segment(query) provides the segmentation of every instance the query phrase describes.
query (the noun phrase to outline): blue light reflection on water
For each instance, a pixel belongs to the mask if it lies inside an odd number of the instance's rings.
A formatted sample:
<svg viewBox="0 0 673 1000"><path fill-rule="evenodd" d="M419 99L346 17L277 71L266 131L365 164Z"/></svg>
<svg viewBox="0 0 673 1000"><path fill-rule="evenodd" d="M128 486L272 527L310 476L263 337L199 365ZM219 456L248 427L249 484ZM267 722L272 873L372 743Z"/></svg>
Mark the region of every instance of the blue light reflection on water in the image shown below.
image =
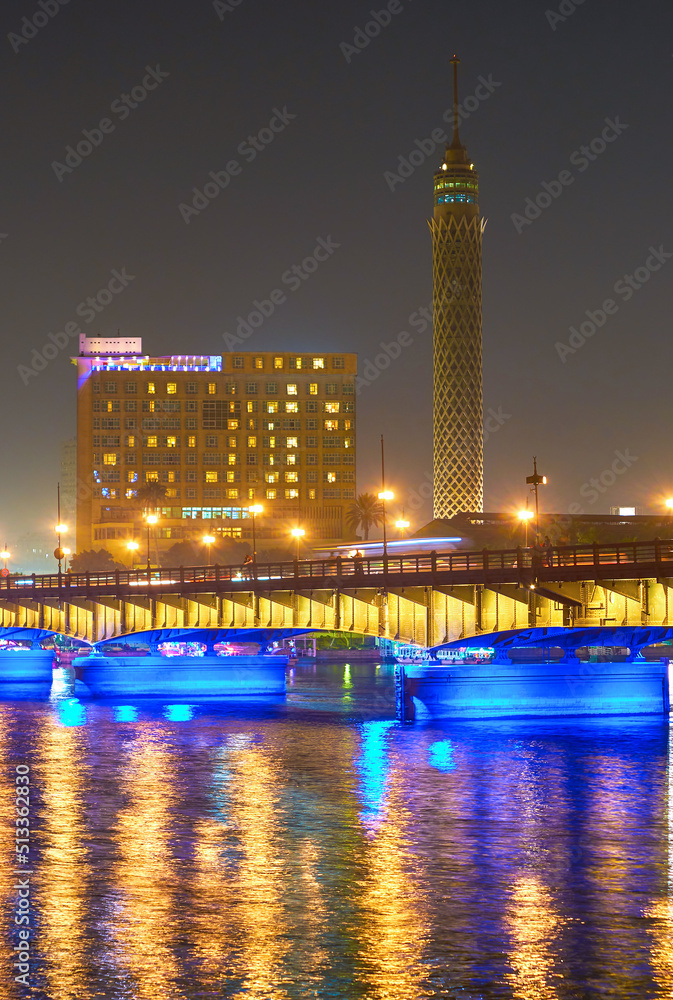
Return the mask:
<svg viewBox="0 0 673 1000"><path fill-rule="evenodd" d="M447 772L453 770L456 766L453 754L453 748L450 740L443 740L433 743L428 750L428 758L430 765L440 771Z"/></svg>
<svg viewBox="0 0 673 1000"><path fill-rule="evenodd" d="M0 742L6 803L15 764L30 763L36 958L51 971L48 980L76 990L72 995L144 1000L150 982L158 995L183 1000L261 995L255 983L267 982L269 998L336 997L348 1000L444 998L526 1000L588 1000L609 997L663 1000L673 995L673 913L670 744L667 724L658 719L548 720L402 726L390 719L390 704L374 666L351 665L353 704L344 705L344 666L296 668L296 685L286 703L250 708L199 703L190 719L169 719L166 702L30 704L0 703ZM127 937L119 910L122 900L142 901L141 911L127 911ZM11 881L0 881L0 901L11 910ZM87 887L77 894L76 926L68 923L74 885ZM151 964L155 942L165 961ZM132 811L142 808L142 829Z"/></svg>

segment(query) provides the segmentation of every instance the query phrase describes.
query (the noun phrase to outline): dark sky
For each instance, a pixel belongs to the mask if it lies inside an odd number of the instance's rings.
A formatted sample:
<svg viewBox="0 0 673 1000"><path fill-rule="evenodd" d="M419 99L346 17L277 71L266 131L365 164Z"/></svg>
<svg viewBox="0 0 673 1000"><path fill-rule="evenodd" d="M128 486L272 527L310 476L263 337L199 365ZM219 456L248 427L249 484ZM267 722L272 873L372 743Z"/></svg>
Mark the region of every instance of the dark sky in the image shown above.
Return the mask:
<svg viewBox="0 0 673 1000"><path fill-rule="evenodd" d="M460 133L480 174L482 214L488 218L484 244L485 411L494 410L486 450L486 508L520 506L534 453L551 482L543 496L544 509L598 512L620 503L655 507L673 487L671 460L671 288L673 261L658 264L649 247L673 253L671 94L673 90L673 11L669 0L584 0L565 21L547 14L573 2L399 0L387 26L355 55L343 48L384 4L259 0L223 3L146 0L64 4L27 42L11 40L40 9L37 0L7 0L2 6L2 102L3 172L0 251L3 359L0 406L4 428L0 528L9 538L53 523L60 443L75 432L75 371L68 361L76 340L32 378L18 371L72 320L89 334L142 336L146 354L222 353L224 339L294 264L311 254L320 236L339 246L246 343L249 350L357 351L361 368L406 329L415 340L359 394L358 484L361 491L379 486L379 433L385 432L390 485L407 503L431 473L431 333L413 331L409 316L431 301L431 243L426 221L432 210L432 175L441 162L441 147L391 190L384 176L437 128L451 102L449 58L460 54L462 97L473 96L482 76L492 89L464 123ZM233 158L242 169L204 210L185 222L178 208ZM511 218L566 169L573 181L520 233ZM107 286L114 268L134 278L90 324L76 312L78 304ZM105 117L115 128L68 174L52 166ZM236 151L243 140L268 126L276 108L295 116L256 157ZM556 348L609 298L614 312L574 354ZM148 66L167 74L136 108L110 110L115 100L143 82ZM574 152L602 135L607 119L618 123L603 151L590 162ZM648 265L660 267L628 300L622 277ZM429 505L411 514L415 527L429 514Z"/></svg>

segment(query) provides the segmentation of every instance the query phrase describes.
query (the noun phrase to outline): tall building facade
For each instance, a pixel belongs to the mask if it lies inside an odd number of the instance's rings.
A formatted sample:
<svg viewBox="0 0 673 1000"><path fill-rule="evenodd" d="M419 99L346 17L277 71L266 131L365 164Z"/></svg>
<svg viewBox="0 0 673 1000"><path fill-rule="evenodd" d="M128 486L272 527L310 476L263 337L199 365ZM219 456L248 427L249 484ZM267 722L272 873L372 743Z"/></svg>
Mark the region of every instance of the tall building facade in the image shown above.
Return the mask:
<svg viewBox="0 0 673 1000"><path fill-rule="evenodd" d="M143 553L146 508L156 509L160 519L154 529L159 555L180 540L195 539L206 533L247 540L252 536L250 505L263 507L256 517L256 537L286 547L291 527L304 526L307 540L337 541L344 536L344 512L355 496L355 401L356 355L346 354L260 352L209 356L143 357L141 342L116 338L114 342L82 337L79 356L73 359L78 371L77 428L77 550L106 548L120 561L130 563L127 542L137 540Z"/></svg>
<svg viewBox="0 0 673 1000"><path fill-rule="evenodd" d="M434 215L430 223L433 245L433 512L434 518L449 518L462 511L481 511L483 507L483 400L482 377L482 238L484 225L479 213L477 172L460 140L458 124L457 73L458 60L454 56L454 132L440 168L434 175Z"/></svg>

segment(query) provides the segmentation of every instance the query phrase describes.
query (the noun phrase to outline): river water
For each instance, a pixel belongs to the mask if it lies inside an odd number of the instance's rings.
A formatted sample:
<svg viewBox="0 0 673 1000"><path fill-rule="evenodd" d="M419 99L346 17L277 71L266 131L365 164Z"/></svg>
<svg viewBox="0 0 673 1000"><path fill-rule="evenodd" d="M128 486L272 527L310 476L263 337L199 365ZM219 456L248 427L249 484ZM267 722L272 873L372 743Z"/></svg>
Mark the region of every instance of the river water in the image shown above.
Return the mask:
<svg viewBox="0 0 673 1000"><path fill-rule="evenodd" d="M392 667L356 664L300 667L290 672L287 701L238 706L92 702L0 703L1 804L4 865L0 871L2 915L0 998L171 1000L199 998L437 998L673 998L673 835L671 809L671 743L667 720L556 720L402 725L394 721ZM15 861L15 766L30 770L30 868ZM29 986L15 982L18 938L14 915L29 914ZM31 895L21 904L16 886L24 883Z"/></svg>

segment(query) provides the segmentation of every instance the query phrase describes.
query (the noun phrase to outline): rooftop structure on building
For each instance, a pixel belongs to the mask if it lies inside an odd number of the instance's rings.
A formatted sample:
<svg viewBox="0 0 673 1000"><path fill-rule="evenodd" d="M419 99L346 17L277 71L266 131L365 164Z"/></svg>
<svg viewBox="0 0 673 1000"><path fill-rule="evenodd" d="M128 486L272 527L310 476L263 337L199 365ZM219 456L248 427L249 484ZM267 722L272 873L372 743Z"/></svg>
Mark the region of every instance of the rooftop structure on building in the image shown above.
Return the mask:
<svg viewBox="0 0 673 1000"><path fill-rule="evenodd" d="M146 511L155 509L160 517L155 529L160 554L180 540L199 538L205 531L231 538L251 539L251 505L264 508L256 517L257 538L286 546L292 526L304 526L307 540L341 540L345 530L345 510L355 497L355 382L358 362L354 354L314 352L246 352L217 355L143 356L140 338L80 338L80 354L73 361L78 371L77 464L78 491L77 514L78 550L106 548L120 561L130 562L126 543L138 540L142 554Z"/></svg>

